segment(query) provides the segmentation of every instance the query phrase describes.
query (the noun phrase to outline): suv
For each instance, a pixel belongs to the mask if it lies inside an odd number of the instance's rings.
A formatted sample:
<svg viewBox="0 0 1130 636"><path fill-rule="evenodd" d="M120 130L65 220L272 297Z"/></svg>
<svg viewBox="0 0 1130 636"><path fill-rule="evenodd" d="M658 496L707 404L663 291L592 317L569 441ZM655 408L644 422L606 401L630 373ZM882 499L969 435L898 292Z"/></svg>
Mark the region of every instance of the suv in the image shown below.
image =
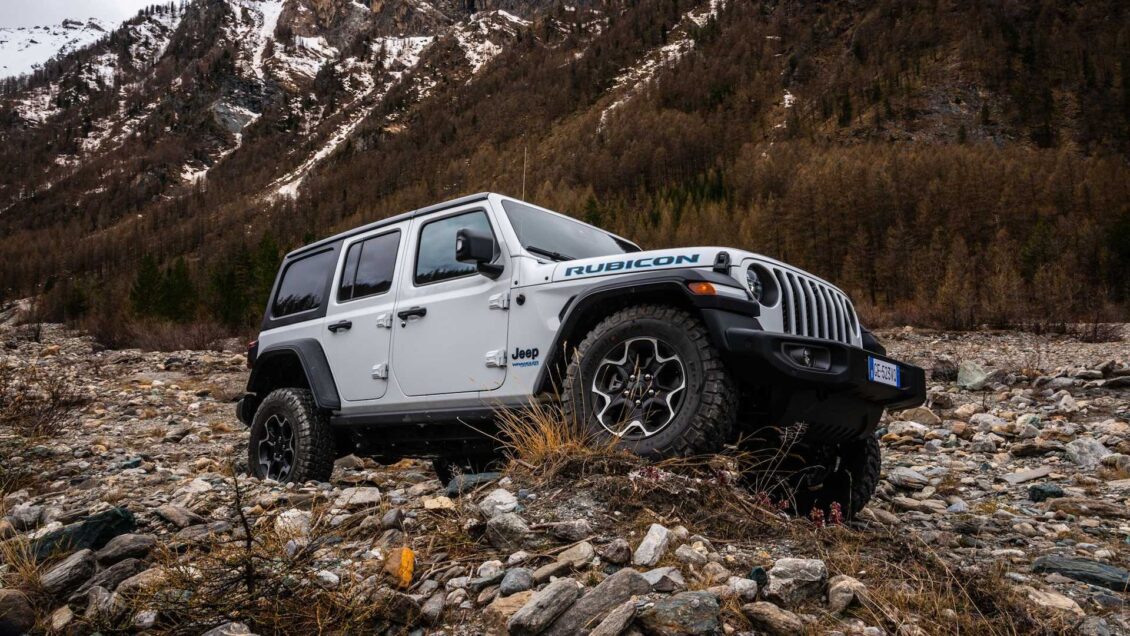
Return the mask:
<svg viewBox="0 0 1130 636"><path fill-rule="evenodd" d="M774 469L789 467L785 484L799 514L836 503L848 517L869 501L878 478L880 450L874 433L884 408L906 408L925 401L924 371L886 357L883 347L860 324L849 298L830 283L784 263L739 249L706 247L645 251L628 240L560 214L508 197L490 193L465 197L379 221L306 246L287 255L277 276L257 341L249 349L250 380L237 412L250 429L249 468L256 476L282 481L329 480L335 458L353 453L390 463L405 457L431 458L445 481L456 469L478 469L498 455L490 428L501 411L557 400L566 416L596 436L613 436L635 453L654 458L719 451L725 445L775 451Z"/></svg>

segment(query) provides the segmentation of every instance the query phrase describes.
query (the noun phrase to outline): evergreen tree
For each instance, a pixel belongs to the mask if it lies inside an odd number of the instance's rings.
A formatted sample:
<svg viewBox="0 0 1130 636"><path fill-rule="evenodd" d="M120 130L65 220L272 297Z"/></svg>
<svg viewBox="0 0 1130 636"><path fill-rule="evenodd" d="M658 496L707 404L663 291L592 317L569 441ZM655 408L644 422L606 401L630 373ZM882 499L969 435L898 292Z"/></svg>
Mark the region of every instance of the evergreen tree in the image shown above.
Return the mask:
<svg viewBox="0 0 1130 636"><path fill-rule="evenodd" d="M196 290L184 258L180 257L175 262L173 266L166 271L161 284L160 303L158 309L158 313L161 317L178 322L189 322L195 317Z"/></svg>
<svg viewBox="0 0 1130 636"><path fill-rule="evenodd" d="M140 316L152 316L156 314L160 299L162 280L162 276L155 259L152 254L147 254L143 257L134 282L130 290L129 298L134 313Z"/></svg>

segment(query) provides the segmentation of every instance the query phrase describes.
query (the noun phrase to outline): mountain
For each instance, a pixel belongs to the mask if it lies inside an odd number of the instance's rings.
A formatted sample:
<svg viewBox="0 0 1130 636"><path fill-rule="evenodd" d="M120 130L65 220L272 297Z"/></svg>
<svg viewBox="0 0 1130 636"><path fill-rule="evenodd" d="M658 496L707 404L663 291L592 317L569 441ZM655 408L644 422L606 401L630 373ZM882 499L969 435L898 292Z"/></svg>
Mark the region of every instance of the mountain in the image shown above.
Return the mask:
<svg viewBox="0 0 1130 636"><path fill-rule="evenodd" d="M182 256L200 309L191 317L254 325L262 293L251 261L337 229L479 189L503 190L557 208L654 246L682 243L734 243L789 260L842 283L874 320L910 320L955 325L1105 314L1130 296L1123 270L1130 265L1130 56L1123 3L968 3L909 5L891 0L845 3L643 0L564 3L548 0L196 0L152 7L92 45L72 52L27 77L0 82L0 289L12 297L47 291L45 306L52 316L108 315L123 309L143 255L169 268Z"/></svg>
<svg viewBox="0 0 1130 636"><path fill-rule="evenodd" d="M0 28L0 76L16 76L29 73L52 58L70 53L89 45L108 34L109 27L105 22L96 18L90 18L83 21L66 19L58 25L23 27L12 27Z"/></svg>

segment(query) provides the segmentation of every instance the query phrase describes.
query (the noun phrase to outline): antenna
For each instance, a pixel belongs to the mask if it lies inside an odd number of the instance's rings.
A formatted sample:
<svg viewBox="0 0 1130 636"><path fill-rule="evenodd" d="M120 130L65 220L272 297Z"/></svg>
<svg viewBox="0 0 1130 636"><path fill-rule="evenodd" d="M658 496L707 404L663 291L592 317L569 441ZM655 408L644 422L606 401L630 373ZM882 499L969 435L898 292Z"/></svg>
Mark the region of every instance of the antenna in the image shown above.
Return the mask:
<svg viewBox="0 0 1130 636"><path fill-rule="evenodd" d="M524 146L523 164L522 177L522 193L521 197L524 201L526 198L526 175L528 156L528 144Z"/></svg>

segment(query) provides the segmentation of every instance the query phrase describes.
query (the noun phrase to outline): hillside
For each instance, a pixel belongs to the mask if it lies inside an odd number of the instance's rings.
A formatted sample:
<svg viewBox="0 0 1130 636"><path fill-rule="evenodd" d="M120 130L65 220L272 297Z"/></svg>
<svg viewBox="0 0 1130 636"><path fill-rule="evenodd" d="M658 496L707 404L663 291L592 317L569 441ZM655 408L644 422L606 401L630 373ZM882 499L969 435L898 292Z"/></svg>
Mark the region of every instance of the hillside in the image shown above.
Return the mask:
<svg viewBox="0 0 1130 636"><path fill-rule="evenodd" d="M1130 41L1124 3L828 3L667 0L565 4L543 1L196 0L185 5L159 6L128 22L103 43L77 51L28 78L4 82L0 114L0 291L14 298L49 291L44 310L51 318L107 317L121 311L144 257L171 269L179 258L197 304L188 318L250 326L261 310L260 282L282 249L353 224L476 190L502 190L598 223L645 244L733 243L788 260L844 285L871 321L898 320L964 326L1118 317L1130 295L1123 272L1130 266ZM237 276L240 296L225 296L222 276Z"/></svg>

